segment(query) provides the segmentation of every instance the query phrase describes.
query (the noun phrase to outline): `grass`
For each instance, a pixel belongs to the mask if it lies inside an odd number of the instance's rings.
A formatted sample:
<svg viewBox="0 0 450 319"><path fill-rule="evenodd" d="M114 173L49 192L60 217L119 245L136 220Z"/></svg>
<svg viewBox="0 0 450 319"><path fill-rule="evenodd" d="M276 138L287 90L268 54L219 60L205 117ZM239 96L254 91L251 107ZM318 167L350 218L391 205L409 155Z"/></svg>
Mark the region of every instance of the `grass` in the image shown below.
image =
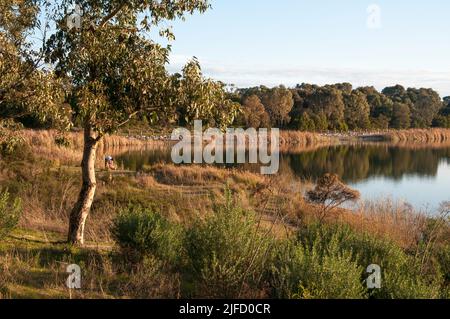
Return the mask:
<svg viewBox="0 0 450 319"><path fill-rule="evenodd" d="M338 142L338 139L334 137L319 133L312 132L290 131L281 131L280 137L280 141L281 147L287 146L294 147L308 147L322 145L329 145Z"/></svg>
<svg viewBox="0 0 450 319"><path fill-rule="evenodd" d="M441 143L450 142L450 129L435 128L437 129L422 129L400 130L391 130L387 132L382 134L385 139L391 142L397 143L402 142L406 142L418 144L425 143Z"/></svg>
<svg viewBox="0 0 450 319"><path fill-rule="evenodd" d="M300 147L304 148L330 145L338 143L340 140L351 141L365 140L380 141L385 141L396 144L409 143L410 146L435 143L437 144L444 143L450 143L450 129L440 128L434 128L432 129L384 130L380 131L370 131L339 133L318 133L310 132L288 131L282 131L280 138L281 147L285 146L294 147Z"/></svg>
<svg viewBox="0 0 450 319"><path fill-rule="evenodd" d="M61 164L66 164L80 163L81 161L83 148L83 134L80 132L70 132L63 135L68 144L68 147L61 146L54 142L56 139L61 136L60 132L53 130L23 130L21 133L27 145L33 149L34 154L54 161L56 165ZM128 147L137 147L156 146L161 144L161 142L150 140L143 140L135 138L130 138L125 136L113 135L106 135L100 142L98 148L98 154L102 154L106 150Z"/></svg>

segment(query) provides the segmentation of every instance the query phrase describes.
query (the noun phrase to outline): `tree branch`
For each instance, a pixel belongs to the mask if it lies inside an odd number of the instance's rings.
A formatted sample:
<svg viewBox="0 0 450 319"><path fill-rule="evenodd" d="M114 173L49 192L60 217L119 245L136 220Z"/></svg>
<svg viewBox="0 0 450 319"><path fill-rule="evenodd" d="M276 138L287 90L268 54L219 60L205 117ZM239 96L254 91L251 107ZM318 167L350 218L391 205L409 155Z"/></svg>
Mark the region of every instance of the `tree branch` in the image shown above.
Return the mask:
<svg viewBox="0 0 450 319"><path fill-rule="evenodd" d="M101 28L105 26L107 22L114 18L127 4L125 2L121 4L121 5L106 16L103 18L99 25L99 28Z"/></svg>
<svg viewBox="0 0 450 319"><path fill-rule="evenodd" d="M125 125L130 121L132 121L130 120L140 112L137 111L133 113L128 116L128 119L121 123L117 126L119 128Z"/></svg>

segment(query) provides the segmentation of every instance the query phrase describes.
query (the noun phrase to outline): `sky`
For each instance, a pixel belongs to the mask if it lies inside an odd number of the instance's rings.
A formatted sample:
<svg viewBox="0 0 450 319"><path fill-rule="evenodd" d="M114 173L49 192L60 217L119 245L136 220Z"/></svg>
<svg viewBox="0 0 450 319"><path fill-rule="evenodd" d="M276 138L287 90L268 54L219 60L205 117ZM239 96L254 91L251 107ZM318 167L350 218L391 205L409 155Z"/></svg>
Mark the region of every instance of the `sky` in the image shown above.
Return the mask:
<svg viewBox="0 0 450 319"><path fill-rule="evenodd" d="M450 0L371 0L211 0L213 8L205 13L187 17L186 21L171 22L176 39L172 44L171 64L169 68L172 72L179 71L184 63L194 56L200 60L205 75L241 87L261 85L273 86L282 84L290 87L303 82L321 85L348 81L355 86L374 86L378 89L397 84L407 87L420 87L433 88L443 96L450 96Z"/></svg>

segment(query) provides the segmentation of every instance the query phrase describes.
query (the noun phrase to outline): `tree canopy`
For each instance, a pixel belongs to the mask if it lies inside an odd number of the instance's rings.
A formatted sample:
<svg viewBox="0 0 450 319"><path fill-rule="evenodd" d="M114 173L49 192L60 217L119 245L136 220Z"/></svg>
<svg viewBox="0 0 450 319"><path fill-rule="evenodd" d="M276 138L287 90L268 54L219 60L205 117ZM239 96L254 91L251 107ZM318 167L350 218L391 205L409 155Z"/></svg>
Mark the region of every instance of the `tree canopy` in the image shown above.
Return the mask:
<svg viewBox="0 0 450 319"><path fill-rule="evenodd" d="M266 112L270 115L273 125L287 129L297 129L305 131L324 131L328 130L339 131L353 130L384 129L392 128L397 129L408 128L449 127L450 98L441 99L438 93L431 89L423 88L419 89L411 88L406 89L400 85L384 88L381 93L373 87L364 87L354 88L348 83L343 83L321 86L304 83L293 88L285 89L290 91L291 95L270 94L279 89L278 87L271 89L263 86L237 90L243 104L249 96L254 95L259 96ZM275 114L284 114L282 122ZM291 108L288 114L282 113ZM270 99L264 97L270 95Z"/></svg>
<svg viewBox="0 0 450 319"><path fill-rule="evenodd" d="M43 24L38 18L43 1L35 0L0 0L0 118L17 118L32 117L42 122L50 118L61 124L68 124L62 119L67 113L62 104L64 96L64 86L61 80L56 78L52 72L43 65L43 42L38 49L36 43L30 40L30 35L40 28ZM45 35L41 40L45 40Z"/></svg>

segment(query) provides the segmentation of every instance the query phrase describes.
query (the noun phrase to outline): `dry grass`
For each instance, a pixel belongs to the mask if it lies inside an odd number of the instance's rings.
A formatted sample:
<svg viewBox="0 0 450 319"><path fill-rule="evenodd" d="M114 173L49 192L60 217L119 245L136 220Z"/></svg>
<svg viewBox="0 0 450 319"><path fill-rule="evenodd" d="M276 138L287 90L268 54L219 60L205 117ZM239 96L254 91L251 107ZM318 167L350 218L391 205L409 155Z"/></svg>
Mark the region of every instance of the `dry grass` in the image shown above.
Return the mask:
<svg viewBox="0 0 450 319"><path fill-rule="evenodd" d="M399 130L391 130L384 132L380 134L383 138L391 142L398 143L402 142L415 143L441 143L450 142L450 129L437 128L435 129L421 129Z"/></svg>
<svg viewBox="0 0 450 319"><path fill-rule="evenodd" d="M308 147L322 145L326 145L333 144L338 142L337 138L329 136L319 133L308 132L294 131L280 131L280 143L281 147L291 146L294 147Z"/></svg>
<svg viewBox="0 0 450 319"><path fill-rule="evenodd" d="M281 131L280 142L282 148L288 146L297 147L304 147L304 148L321 146L339 143L341 140L350 141L357 141L361 140L372 141L387 141L393 143L411 143L411 145L415 145L435 143L435 144L444 143L450 143L450 129L436 128L432 129L420 129L398 130L388 130L368 132L329 133L299 132L301 131Z"/></svg>
<svg viewBox="0 0 450 319"><path fill-rule="evenodd" d="M415 249L425 228L427 217L420 212L418 212L408 205L401 203L395 202L389 199L384 199L376 202L364 202L354 211L343 211L339 216L340 221L350 225L356 229L362 231L367 232L381 238L388 238L402 247L406 249Z"/></svg>
<svg viewBox="0 0 450 319"><path fill-rule="evenodd" d="M265 182L265 177L261 175L255 174L250 172L233 169L223 169L212 166L205 166L191 165L179 166L171 164L159 164L146 168L145 172L151 174L159 183L168 185L191 186L205 186L207 185L213 187L219 185L221 187L228 182L247 185L245 186L257 187L261 185Z"/></svg>
<svg viewBox="0 0 450 319"><path fill-rule="evenodd" d="M66 133L64 136L71 145L67 147L58 146L55 142L55 138L59 136L59 132L55 130L23 130L21 133L24 138L27 145L32 149L34 154L55 161L56 163L67 164L79 163L81 161L83 148L83 134L80 132L74 132ZM106 135L100 142L98 148L99 155L107 150L112 150L120 148L155 146L165 143L161 141L146 140L142 140L134 138L129 138L124 136L110 135Z"/></svg>

